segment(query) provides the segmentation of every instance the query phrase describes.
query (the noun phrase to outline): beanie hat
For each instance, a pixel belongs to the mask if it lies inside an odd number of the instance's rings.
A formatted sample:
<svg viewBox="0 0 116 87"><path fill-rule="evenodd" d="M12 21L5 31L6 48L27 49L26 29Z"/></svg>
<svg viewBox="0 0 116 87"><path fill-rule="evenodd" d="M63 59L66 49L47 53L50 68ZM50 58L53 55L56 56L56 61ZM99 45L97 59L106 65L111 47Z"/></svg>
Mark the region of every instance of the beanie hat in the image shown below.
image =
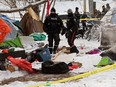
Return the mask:
<svg viewBox="0 0 116 87"><path fill-rule="evenodd" d="M55 8L53 8L55 7L51 8L51 12L56 12Z"/></svg>

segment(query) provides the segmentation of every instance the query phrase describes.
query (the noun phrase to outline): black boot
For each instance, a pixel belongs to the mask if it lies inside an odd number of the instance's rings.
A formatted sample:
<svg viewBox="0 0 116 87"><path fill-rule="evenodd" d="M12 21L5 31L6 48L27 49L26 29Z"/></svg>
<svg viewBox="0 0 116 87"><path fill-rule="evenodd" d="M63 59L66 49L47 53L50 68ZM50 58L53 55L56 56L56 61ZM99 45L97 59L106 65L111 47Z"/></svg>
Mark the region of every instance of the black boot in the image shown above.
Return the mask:
<svg viewBox="0 0 116 87"><path fill-rule="evenodd" d="M57 52L58 45L57 47L55 44L53 52L55 55Z"/></svg>
<svg viewBox="0 0 116 87"><path fill-rule="evenodd" d="M79 51L76 46L74 46L70 48L70 53L77 53L78 55Z"/></svg>

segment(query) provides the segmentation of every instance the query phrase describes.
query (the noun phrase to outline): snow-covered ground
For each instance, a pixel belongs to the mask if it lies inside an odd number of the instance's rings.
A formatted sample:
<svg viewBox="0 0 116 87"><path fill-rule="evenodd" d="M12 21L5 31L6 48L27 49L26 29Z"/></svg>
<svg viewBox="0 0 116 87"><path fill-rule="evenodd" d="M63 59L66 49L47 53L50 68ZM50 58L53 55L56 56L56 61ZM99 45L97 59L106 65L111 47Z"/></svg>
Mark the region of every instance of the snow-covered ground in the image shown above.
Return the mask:
<svg viewBox="0 0 116 87"><path fill-rule="evenodd" d="M70 58L74 59L74 61L77 61L82 63L82 67L77 69L74 69L73 71L69 71L71 72L78 73L76 74L83 72L91 71L92 70L97 69L94 65L98 64L101 58L99 55L100 54L92 54L94 55L84 54L84 53L95 48L98 48L100 44L100 42L96 41L91 41L93 40L88 41L84 39L76 39L75 41L75 45L77 46L79 50L82 55L78 56L75 53L71 54L64 54L64 53L58 56L58 58L67 58L66 62L67 61L69 57ZM116 87L116 69L111 69L113 70L107 70L109 71L102 72L92 75L89 76L78 80L69 82L55 84L48 86L51 87ZM74 10L77 5L80 9L81 12L82 8L81 10L82 7L83 9L82 0L80 0L80 2L77 0L77 2L70 2L66 3L62 2L63 3L58 2L55 4L55 7L58 13L61 14L67 11L68 8L70 8ZM12 77L17 77L22 76L27 74L26 72L18 71L12 72L12 73L8 71L0 71L0 81L3 81L4 79L8 79ZM44 83L42 82L35 82L33 81L23 82L16 81L9 84L7 84L0 86L1 87L27 87L29 86ZM113 2L111 1L113 0L108 0L104 1L100 0L96 0L97 8L101 8L101 6L107 3L111 3ZM59 47L65 46L69 46L68 45L66 38L63 36L61 36L61 41ZM82 46L85 49L81 49ZM111 8L112 7L114 6L111 4ZM61 4L59 5L58 3L59 3ZM47 44L47 39L46 42ZM46 80L45 83L47 82Z"/></svg>
<svg viewBox="0 0 116 87"><path fill-rule="evenodd" d="M92 86L97 87L115 87L116 83L116 69L111 69L113 70L107 70L109 71L102 72L92 75L89 76L78 80L69 82L54 84L53 84L48 87L94 87ZM93 65L99 64L97 63L100 61L101 57L100 58L99 54L95 54L91 55L87 54L83 54L79 56L75 56L77 55L75 53L71 54L64 54L64 53L60 55L59 54L58 58L66 58L64 59L68 58L73 58L75 62L76 61L80 62L82 63L82 67L77 69L75 69L69 72L73 72L78 74L79 73L84 72L91 71L98 68ZM77 39L76 38L75 43L81 53L83 52L83 53L88 51L89 50L96 48L100 45L100 43L96 41L88 41L84 39L83 39L79 38L81 39ZM44 83L42 82L35 82L33 81L23 82L16 81L9 84L7 84L0 86L1 87L27 87L29 86ZM12 73L8 71L1 71L0 74L0 81L5 80L3 79L7 79L11 77L17 77L22 76L26 74L26 72L16 71L17 72L12 72ZM64 36L61 36L61 40L60 45L61 47L65 45L66 46L68 46L66 39ZM80 47L82 47L83 45L84 49L80 49ZM67 61L69 59L65 60ZM45 83L47 82L46 80Z"/></svg>

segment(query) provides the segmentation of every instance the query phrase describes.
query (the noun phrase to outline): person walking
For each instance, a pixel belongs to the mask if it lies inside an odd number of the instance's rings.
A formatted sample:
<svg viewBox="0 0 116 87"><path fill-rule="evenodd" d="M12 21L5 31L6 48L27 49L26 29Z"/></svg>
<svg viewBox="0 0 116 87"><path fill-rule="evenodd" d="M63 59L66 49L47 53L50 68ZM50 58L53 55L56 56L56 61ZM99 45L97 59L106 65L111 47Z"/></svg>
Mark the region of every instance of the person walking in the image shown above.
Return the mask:
<svg viewBox="0 0 116 87"><path fill-rule="evenodd" d="M68 9L67 14L68 12L68 18L66 23L66 27L67 27L69 33L67 37L68 40L67 40L70 47L70 53L74 53L75 51L75 53L79 53L79 50L77 48L74 44L75 37L77 32L78 24L77 26L76 20L73 13L71 9Z"/></svg>
<svg viewBox="0 0 116 87"><path fill-rule="evenodd" d="M57 51L58 46L60 41L60 36L59 35L62 28L64 28L63 22L62 21L58 15L57 13L56 15L56 11L54 7L50 9L52 10L51 11L50 15L48 15L44 21L44 25L43 26L44 32L46 32L48 36L48 40L49 50L51 54L54 53L54 55Z"/></svg>
<svg viewBox="0 0 116 87"><path fill-rule="evenodd" d="M102 9L102 15L105 15L107 11L106 10L105 6L103 4Z"/></svg>
<svg viewBox="0 0 116 87"><path fill-rule="evenodd" d="M84 33L87 29L86 21L85 18L88 18L86 13L85 11L81 18L85 20L83 20L81 21L83 28Z"/></svg>
<svg viewBox="0 0 116 87"><path fill-rule="evenodd" d="M80 21L80 17L79 8L77 6L75 9L75 13L74 14L76 18L76 21L79 29L80 25L79 27Z"/></svg>
<svg viewBox="0 0 116 87"><path fill-rule="evenodd" d="M111 7L110 6L108 2L106 5L106 12L108 12L109 11Z"/></svg>

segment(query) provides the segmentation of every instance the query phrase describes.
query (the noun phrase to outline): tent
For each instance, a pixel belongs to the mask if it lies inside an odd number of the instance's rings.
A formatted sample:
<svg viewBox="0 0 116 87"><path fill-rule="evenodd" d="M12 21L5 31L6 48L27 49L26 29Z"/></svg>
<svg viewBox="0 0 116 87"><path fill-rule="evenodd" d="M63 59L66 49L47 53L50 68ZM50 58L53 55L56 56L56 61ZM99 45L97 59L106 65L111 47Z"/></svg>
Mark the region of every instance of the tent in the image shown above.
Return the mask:
<svg viewBox="0 0 116 87"><path fill-rule="evenodd" d="M22 31L16 26L12 23L16 22L16 20L11 19L8 17L4 15L0 14L0 18L5 21L5 22L11 29L10 33L8 33L4 40L7 41L5 40L10 40L16 38L17 34L23 35Z"/></svg>
<svg viewBox="0 0 116 87"><path fill-rule="evenodd" d="M112 12L112 16L111 21L113 24L116 24L116 7L115 7Z"/></svg>
<svg viewBox="0 0 116 87"><path fill-rule="evenodd" d="M28 12L24 14L24 15L20 22L21 24L21 26L23 30L24 35L27 36L33 33L37 32L38 34L38 32L41 33L43 32L43 23L42 22L33 10L32 8L28 8Z"/></svg>

